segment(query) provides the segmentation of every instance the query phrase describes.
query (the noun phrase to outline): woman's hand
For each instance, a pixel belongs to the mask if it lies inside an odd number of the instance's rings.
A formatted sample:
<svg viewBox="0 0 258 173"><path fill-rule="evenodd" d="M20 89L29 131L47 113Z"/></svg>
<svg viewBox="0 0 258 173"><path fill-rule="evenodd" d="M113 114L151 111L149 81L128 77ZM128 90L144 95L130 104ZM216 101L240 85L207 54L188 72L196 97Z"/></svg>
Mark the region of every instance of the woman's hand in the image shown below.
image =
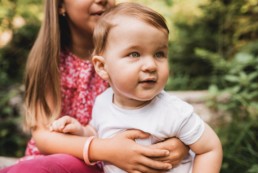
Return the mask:
<svg viewBox="0 0 258 173"><path fill-rule="evenodd" d="M170 151L169 155L164 157L155 158L155 160L166 162L172 164L173 167L181 163L181 162L187 155L189 151L189 147L187 146L183 143L178 138L174 137L175 138L170 138L164 141L160 142L156 144L151 145L150 147L156 149L162 149Z"/></svg>
<svg viewBox="0 0 258 173"><path fill-rule="evenodd" d="M128 130L121 133L111 138L105 139L94 139L91 144L89 152L89 160L94 161L101 160L109 162L122 169L130 173L159 173L167 170L172 168L170 163L166 163L161 161L152 159L157 157L160 158L164 158L168 157L169 153L166 149L160 149L154 147L152 148L144 146L137 144L134 140L138 138L146 138L150 135L138 130Z"/></svg>

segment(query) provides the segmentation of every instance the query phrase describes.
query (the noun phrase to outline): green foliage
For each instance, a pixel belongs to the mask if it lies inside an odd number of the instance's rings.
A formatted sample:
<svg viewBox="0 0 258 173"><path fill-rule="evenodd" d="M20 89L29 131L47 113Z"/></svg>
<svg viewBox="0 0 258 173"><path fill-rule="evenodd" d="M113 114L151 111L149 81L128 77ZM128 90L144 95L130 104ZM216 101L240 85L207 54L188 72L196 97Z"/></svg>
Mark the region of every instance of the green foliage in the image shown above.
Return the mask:
<svg viewBox="0 0 258 173"><path fill-rule="evenodd" d="M252 46L257 45L257 41L246 46L241 52L236 54L234 58L230 61L226 61L221 64L225 65L217 65L216 69L218 71L224 67L223 74L217 73L214 74L214 78L220 78L220 82L214 83L218 88L222 88L222 92L226 92L230 94L230 99L228 104L224 105L224 110L229 111L233 113L240 113L245 115L252 116L258 116L258 53L257 55L258 46Z"/></svg>
<svg viewBox="0 0 258 173"><path fill-rule="evenodd" d="M0 64L3 68L0 72L0 76L2 80L0 82L1 86L10 85L10 83L14 83L17 82L21 83L23 78L24 68L28 53L35 39L39 26L38 24L28 24L19 29L14 31L13 39L10 43L0 50Z"/></svg>
<svg viewBox="0 0 258 173"><path fill-rule="evenodd" d="M2 68L0 72L1 81L0 84L3 86L7 86L11 84L12 83L21 83L23 78L23 74L26 60L28 55L28 53L33 43L40 25L34 24L28 24L15 31L12 41L10 43L0 50L0 60Z"/></svg>
<svg viewBox="0 0 258 173"><path fill-rule="evenodd" d="M175 90L182 89L186 90L189 89L207 89L209 85L215 83L221 86L224 85L220 81L219 75L224 75L225 69L229 69L224 65L228 65L227 61L230 61L235 55L238 52L247 44L258 39L258 27L257 20L258 12L257 7L258 1L247 1L243 0L235 1L230 1L218 0L216 1L209 1L201 6L202 14L196 17L194 21L188 22L187 19L183 19L176 15L173 22L176 32L170 48L171 60L171 81L175 78L183 77L183 79L189 78L189 81L184 81L185 85L178 88L177 83L173 84L173 82L169 83L167 88Z"/></svg>
<svg viewBox="0 0 258 173"><path fill-rule="evenodd" d="M229 125L221 126L218 132L220 136L223 145L224 151L223 165L222 168L221 173L234 173L238 172L245 173L254 172L252 173L257 173L258 153L257 149L258 143L258 137L257 133L258 129L258 121L257 117L255 120L245 119L240 119L232 121Z"/></svg>
<svg viewBox="0 0 258 173"><path fill-rule="evenodd" d="M22 79L23 73L24 64L26 61L27 55L34 41L39 28L40 21L39 20L40 15L39 10L41 7L41 1L37 0L23 0L19 1L15 0L1 0L0 13L0 31L9 31L13 34L12 39L5 47L0 48L0 83L1 89L5 88L5 87L17 82L20 83ZM15 17L19 17L24 23L22 27L21 26L17 27L15 23Z"/></svg>
<svg viewBox="0 0 258 173"><path fill-rule="evenodd" d="M0 0L0 31L3 31L11 29L12 30L15 28L14 23L14 18L18 16L23 18L24 19L28 22L32 23L32 21L37 21L40 16L41 6L42 1L38 0Z"/></svg>
<svg viewBox="0 0 258 173"><path fill-rule="evenodd" d="M224 65L217 65L216 68L219 72L224 66L224 75L216 73L221 80L217 85L213 85L210 87L210 91L214 98L218 98L218 96L228 94L228 96L218 102L214 99L209 102L212 107L218 110L222 110L224 113L223 120L218 132L223 144L224 154L222 173L247 172L245 173L253 172L257 172L258 154L257 148L258 144L258 137L257 133L258 129L258 52L257 42L249 44L237 53L232 60L223 62Z"/></svg>
<svg viewBox="0 0 258 173"><path fill-rule="evenodd" d="M258 164L256 164L252 166L247 172L248 173L257 173L258 171Z"/></svg>
<svg viewBox="0 0 258 173"><path fill-rule="evenodd" d="M3 30L13 28L12 24L12 20L14 17L16 13L17 1L17 0L10 1L6 0L1 0L0 3L1 3L0 8L0 25L1 23L0 31Z"/></svg>
<svg viewBox="0 0 258 173"><path fill-rule="evenodd" d="M1 117L0 128L0 155L5 156L19 157L24 156L25 150L26 145L28 140L28 136L24 134L19 126L16 125L20 123L21 123L20 118L10 116L8 119L4 119L4 121Z"/></svg>
<svg viewBox="0 0 258 173"><path fill-rule="evenodd" d="M19 109L14 105L10 105L10 100L16 97L22 97L19 87L22 82L24 70L24 68L28 53L32 45L39 27L34 24L28 24L14 31L13 39L10 43L0 50L0 64L1 68L0 73L0 115L0 155L16 157L20 157L24 155L24 151L28 138L22 131L20 125L22 123L21 118L21 113Z"/></svg>
<svg viewBox="0 0 258 173"><path fill-rule="evenodd" d="M10 100L16 97L21 100L21 91L16 85L15 87L2 90L1 89L0 96L1 97L0 104L0 115L1 113L0 120L0 155L20 157L24 155L24 152L25 148L28 138L28 136L23 133L21 129L21 117L19 107L19 106L16 102L16 105L10 103Z"/></svg>
<svg viewBox="0 0 258 173"><path fill-rule="evenodd" d="M13 37L11 41L4 47L0 49L0 116L0 155L19 157L23 156L26 144L28 140L28 136L23 133L21 129L21 112L17 104L22 104L20 103L12 103L14 99L22 100L22 90L19 88L22 82L24 70L24 68L28 53L34 41L39 28L39 18L41 5L38 5L42 2L38 0L0 0L0 32L7 31L11 31ZM20 19L24 21L24 25L17 27L14 22L16 17L20 17Z"/></svg>

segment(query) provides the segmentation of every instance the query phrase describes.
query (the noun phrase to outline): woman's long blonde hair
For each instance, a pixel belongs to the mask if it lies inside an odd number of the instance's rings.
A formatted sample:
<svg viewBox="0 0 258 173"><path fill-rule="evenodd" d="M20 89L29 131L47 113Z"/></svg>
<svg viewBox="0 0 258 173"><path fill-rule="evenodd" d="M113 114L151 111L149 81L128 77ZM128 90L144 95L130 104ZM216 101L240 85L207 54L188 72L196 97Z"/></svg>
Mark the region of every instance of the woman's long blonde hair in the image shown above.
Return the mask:
<svg viewBox="0 0 258 173"><path fill-rule="evenodd" d="M65 17L59 14L59 7L63 1L60 0L45 0L44 9L44 19L42 22L40 30L36 40L29 54L26 66L25 73L25 127L28 129L36 128L38 119L47 121L41 123L48 123L50 119L54 119L60 114L61 108L60 76L59 69L59 57L60 51L66 47L69 47L69 31L67 23ZM50 96L53 101L54 109L52 110L47 100L47 96Z"/></svg>

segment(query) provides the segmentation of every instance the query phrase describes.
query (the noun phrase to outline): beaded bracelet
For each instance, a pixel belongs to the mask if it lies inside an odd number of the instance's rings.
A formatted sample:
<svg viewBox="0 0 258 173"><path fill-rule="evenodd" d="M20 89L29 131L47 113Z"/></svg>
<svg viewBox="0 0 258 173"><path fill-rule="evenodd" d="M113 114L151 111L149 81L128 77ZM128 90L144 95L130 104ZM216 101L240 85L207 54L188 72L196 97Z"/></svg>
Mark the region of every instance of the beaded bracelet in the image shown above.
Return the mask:
<svg viewBox="0 0 258 173"><path fill-rule="evenodd" d="M83 156L84 162L88 165L94 165L98 162L94 162L92 164L89 160L89 148L92 141L95 137L96 136L90 136L92 137L88 137L88 138L85 142L83 150Z"/></svg>

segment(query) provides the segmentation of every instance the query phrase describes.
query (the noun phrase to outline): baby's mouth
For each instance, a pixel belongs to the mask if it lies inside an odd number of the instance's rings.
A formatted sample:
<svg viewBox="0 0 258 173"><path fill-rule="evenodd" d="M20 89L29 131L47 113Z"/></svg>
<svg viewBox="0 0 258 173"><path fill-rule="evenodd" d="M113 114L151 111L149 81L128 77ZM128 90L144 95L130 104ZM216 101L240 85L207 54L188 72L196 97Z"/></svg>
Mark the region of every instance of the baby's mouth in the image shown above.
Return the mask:
<svg viewBox="0 0 258 173"><path fill-rule="evenodd" d="M156 79L148 79L144 80L142 80L138 83L140 83L153 84L157 82Z"/></svg>

